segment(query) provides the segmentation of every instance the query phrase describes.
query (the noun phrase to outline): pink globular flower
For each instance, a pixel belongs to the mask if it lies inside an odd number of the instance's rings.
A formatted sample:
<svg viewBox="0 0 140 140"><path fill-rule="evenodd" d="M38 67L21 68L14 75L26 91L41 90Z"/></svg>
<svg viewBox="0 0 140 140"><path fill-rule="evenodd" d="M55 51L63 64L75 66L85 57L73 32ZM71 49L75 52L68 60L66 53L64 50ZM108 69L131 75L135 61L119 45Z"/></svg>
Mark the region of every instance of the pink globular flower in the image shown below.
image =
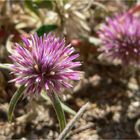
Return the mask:
<svg viewBox="0 0 140 140"><path fill-rule="evenodd" d="M99 36L102 42L102 46L100 50L101 51L102 51L103 56L108 57L114 60L117 59L117 60L121 60L122 63L127 64L139 64L140 62L140 18L133 15L129 13L125 13L127 14L118 15L113 18L109 18L105 24L102 27L99 32Z"/></svg>
<svg viewBox="0 0 140 140"><path fill-rule="evenodd" d="M73 86L68 82L71 80L79 80L80 76L80 71L77 70L77 71L72 68L78 67L82 64L81 63L77 61L73 61L80 55L73 52L75 52L74 48L69 45L65 46L65 39L61 40L53 35L51 34L46 35L45 33L43 37L39 37L37 36L39 35L35 34L33 36L32 34L29 38L23 37L22 36L23 45L21 45L17 43L14 45L14 51L10 57L13 61L12 69L12 73L16 76L14 80L10 80L15 82L20 85L24 85L26 86L25 95L38 94L43 90L41 89L46 89L47 92L50 93L53 91L60 92L62 88L69 88Z"/></svg>

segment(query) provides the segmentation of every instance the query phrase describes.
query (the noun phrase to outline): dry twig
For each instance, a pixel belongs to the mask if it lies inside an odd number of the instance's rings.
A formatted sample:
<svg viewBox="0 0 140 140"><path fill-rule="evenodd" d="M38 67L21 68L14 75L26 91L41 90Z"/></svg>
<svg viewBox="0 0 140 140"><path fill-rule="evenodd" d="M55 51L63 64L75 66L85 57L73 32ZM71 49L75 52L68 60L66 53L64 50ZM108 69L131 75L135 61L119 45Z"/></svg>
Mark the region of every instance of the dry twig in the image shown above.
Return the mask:
<svg viewBox="0 0 140 140"><path fill-rule="evenodd" d="M89 104L90 103L85 103L87 104L83 105L74 117L67 125L60 135L59 136L57 140L64 140L64 139L68 133L74 125L75 123L82 115L87 108Z"/></svg>

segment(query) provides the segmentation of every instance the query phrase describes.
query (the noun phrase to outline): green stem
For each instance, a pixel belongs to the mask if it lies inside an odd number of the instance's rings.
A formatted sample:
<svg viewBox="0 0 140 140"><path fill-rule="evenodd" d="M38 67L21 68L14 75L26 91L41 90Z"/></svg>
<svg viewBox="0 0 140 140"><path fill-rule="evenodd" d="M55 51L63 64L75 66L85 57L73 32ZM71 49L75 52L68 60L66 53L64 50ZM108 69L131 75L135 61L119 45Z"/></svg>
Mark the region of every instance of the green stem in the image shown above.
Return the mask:
<svg viewBox="0 0 140 140"><path fill-rule="evenodd" d="M60 100L57 94L53 92L53 94L52 92L50 96L49 94L49 96L52 102L54 108L57 115L58 121L59 121L60 131L61 131L65 128L66 124L65 115L61 105Z"/></svg>

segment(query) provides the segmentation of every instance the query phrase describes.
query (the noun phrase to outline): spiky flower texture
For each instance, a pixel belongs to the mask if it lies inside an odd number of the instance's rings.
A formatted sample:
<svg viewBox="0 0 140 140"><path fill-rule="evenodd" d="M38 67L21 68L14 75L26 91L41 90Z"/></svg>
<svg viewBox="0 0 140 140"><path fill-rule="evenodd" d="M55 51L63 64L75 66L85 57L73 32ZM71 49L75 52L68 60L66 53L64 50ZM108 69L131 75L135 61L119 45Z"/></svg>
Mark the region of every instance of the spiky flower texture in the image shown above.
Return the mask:
<svg viewBox="0 0 140 140"><path fill-rule="evenodd" d="M13 61L12 73L14 73L16 77L17 78L11 80L16 82L18 84L27 86L26 87L25 94L28 95L36 95L40 93L42 89L46 89L49 94L53 91L60 92L62 87L63 88L68 88L73 87L71 86L73 85L69 84L69 80L79 80L80 76L80 72L72 69L81 65L81 63L79 62L73 61L79 56L78 54L74 54L74 48L70 45L66 46L65 43L65 39L61 40L53 35L51 34L46 35L45 33L43 37L39 37L37 36L39 35L35 34L33 36L32 34L29 38L23 37L22 36L23 45L21 45L16 43L14 46L14 53L10 56Z"/></svg>
<svg viewBox="0 0 140 140"><path fill-rule="evenodd" d="M102 26L102 28L99 32L99 37L101 38L102 44L103 45L101 49L103 56L109 57L110 58L114 60L114 59L121 60L122 63L127 64L139 64L140 62L140 20L139 18L127 13L127 14L118 15L113 18L109 18L106 23Z"/></svg>

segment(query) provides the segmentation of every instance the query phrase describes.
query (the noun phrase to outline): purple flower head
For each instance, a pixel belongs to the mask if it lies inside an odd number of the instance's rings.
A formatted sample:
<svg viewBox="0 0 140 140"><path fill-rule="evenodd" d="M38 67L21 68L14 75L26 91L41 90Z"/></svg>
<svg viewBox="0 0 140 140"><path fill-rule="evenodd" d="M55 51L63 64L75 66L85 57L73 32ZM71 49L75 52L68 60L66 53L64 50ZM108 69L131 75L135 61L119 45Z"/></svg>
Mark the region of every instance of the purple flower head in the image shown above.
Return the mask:
<svg viewBox="0 0 140 140"><path fill-rule="evenodd" d="M139 18L127 13L127 14L118 15L113 18L109 18L106 23L102 26L102 28L99 32L99 36L102 42L102 48L100 49L103 53L103 56L109 57L110 58L114 60L114 59L121 60L122 63L126 64L130 64L134 63L135 64L139 64L140 62L140 20Z"/></svg>
<svg viewBox="0 0 140 140"><path fill-rule="evenodd" d="M80 62L76 62L72 61L74 60L80 55L78 54L73 54L75 50L74 49L71 45L66 46L65 43L65 39L61 40L53 35L51 34L46 35L45 33L43 37L39 37L35 34L30 36L30 38L22 37L23 44L22 46L16 43L14 46L14 53L10 56L14 63L12 69L12 73L14 73L16 77L17 78L11 80L16 82L18 84L27 86L26 87L25 94L27 95L40 93L43 88L47 90L48 93L51 93L53 91L60 92L60 91L62 87L67 88L73 87L71 86L73 85L69 84L69 80L79 80L80 76L80 72L72 69L81 65L81 63Z"/></svg>

